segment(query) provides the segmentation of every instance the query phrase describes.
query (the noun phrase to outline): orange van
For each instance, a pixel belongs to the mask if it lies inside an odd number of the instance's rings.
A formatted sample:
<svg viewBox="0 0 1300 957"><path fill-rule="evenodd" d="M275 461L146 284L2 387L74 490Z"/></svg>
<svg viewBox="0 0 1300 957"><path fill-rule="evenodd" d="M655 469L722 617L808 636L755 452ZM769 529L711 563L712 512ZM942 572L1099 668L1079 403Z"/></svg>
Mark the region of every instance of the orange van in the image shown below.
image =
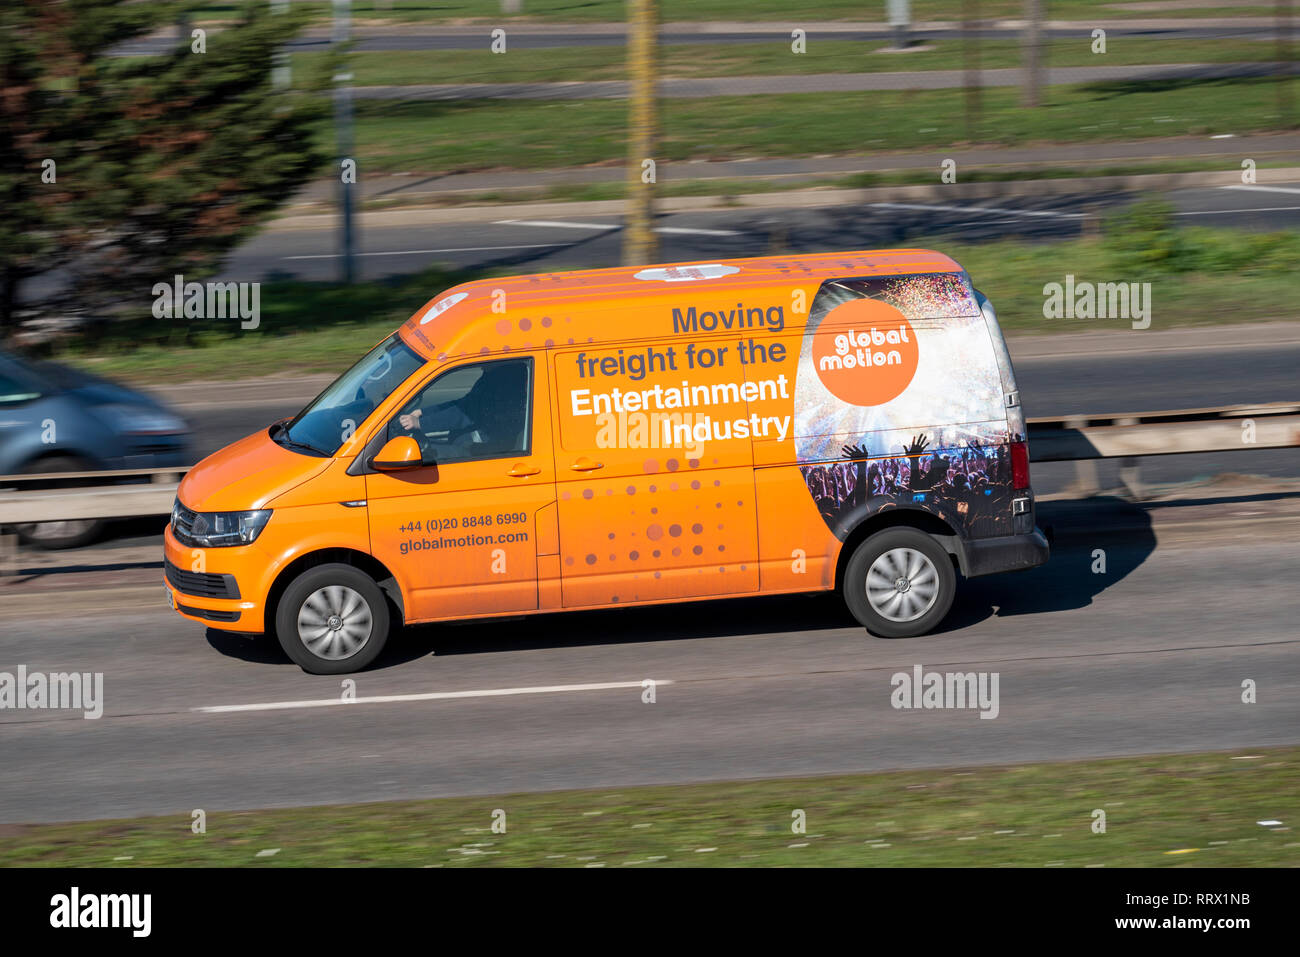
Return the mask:
<svg viewBox="0 0 1300 957"><path fill-rule="evenodd" d="M184 476L165 535L165 581L170 604L183 616L224 631L274 633L288 655L309 673L340 674L363 668L379 654L395 624L836 589L868 632L892 638L925 634L948 614L958 578L1034 567L1048 559L1048 542L1035 526L1024 418L1007 350L992 307L954 260L933 251L905 249L775 257L533 275L468 282L430 301L297 414L207 457Z"/></svg>

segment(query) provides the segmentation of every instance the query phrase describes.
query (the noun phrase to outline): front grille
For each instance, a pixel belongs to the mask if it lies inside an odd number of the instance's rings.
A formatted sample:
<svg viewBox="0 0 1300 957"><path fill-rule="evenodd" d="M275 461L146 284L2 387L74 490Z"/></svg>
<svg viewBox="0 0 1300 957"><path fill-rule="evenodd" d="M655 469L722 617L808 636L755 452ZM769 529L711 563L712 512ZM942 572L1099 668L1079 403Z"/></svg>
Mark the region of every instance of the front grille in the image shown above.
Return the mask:
<svg viewBox="0 0 1300 957"><path fill-rule="evenodd" d="M181 593L201 597L227 599L237 599L241 597L235 578L230 574L215 574L187 571L181 569L165 559L165 575L168 582Z"/></svg>

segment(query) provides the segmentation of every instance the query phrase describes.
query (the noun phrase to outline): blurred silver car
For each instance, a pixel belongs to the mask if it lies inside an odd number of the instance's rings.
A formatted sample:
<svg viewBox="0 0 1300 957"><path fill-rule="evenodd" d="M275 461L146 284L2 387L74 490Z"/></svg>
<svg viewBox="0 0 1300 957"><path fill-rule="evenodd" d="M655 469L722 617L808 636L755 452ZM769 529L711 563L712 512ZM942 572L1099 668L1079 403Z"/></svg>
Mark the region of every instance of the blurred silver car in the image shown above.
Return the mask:
<svg viewBox="0 0 1300 957"><path fill-rule="evenodd" d="M0 350L0 475L55 473L123 469L181 467L191 464L186 421L147 394L56 363L32 361ZM42 548L67 548L88 543L102 531L102 520L76 520L16 526L22 540ZM77 484L76 480L51 480L38 488Z"/></svg>

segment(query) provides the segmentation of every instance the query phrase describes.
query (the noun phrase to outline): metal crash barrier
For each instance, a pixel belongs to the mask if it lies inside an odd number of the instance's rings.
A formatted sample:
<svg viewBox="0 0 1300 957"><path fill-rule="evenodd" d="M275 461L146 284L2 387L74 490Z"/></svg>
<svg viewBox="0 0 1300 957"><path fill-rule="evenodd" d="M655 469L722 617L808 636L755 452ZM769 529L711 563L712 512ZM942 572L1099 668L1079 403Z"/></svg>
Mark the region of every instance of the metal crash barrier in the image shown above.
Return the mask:
<svg viewBox="0 0 1300 957"><path fill-rule="evenodd" d="M1136 499L1142 495L1137 459L1146 456L1293 447L1300 446L1300 403L1291 402L1099 416L1034 417L1027 420L1031 462L1070 461L1077 462L1076 492L1087 495L1099 490L1095 460L1120 458L1120 479Z"/></svg>

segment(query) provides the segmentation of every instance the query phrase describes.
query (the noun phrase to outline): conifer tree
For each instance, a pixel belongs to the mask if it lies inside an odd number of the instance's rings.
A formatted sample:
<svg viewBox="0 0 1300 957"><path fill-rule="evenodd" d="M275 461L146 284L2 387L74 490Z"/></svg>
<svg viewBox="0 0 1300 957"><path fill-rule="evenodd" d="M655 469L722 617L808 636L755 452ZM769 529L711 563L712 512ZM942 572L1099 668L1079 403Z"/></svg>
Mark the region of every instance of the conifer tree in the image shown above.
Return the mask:
<svg viewBox="0 0 1300 957"><path fill-rule="evenodd" d="M241 6L237 21L198 37L176 31L189 4L172 0L7 0L0 4L0 340L12 334L20 314L102 317L121 309L147 310L153 284L180 272L198 279L294 193L321 161L310 143L311 126L322 114L323 100L305 89L281 90L272 85L272 57L302 28L307 10L273 14L265 0ZM123 43L161 33L175 38L168 52L153 57L112 55Z"/></svg>

